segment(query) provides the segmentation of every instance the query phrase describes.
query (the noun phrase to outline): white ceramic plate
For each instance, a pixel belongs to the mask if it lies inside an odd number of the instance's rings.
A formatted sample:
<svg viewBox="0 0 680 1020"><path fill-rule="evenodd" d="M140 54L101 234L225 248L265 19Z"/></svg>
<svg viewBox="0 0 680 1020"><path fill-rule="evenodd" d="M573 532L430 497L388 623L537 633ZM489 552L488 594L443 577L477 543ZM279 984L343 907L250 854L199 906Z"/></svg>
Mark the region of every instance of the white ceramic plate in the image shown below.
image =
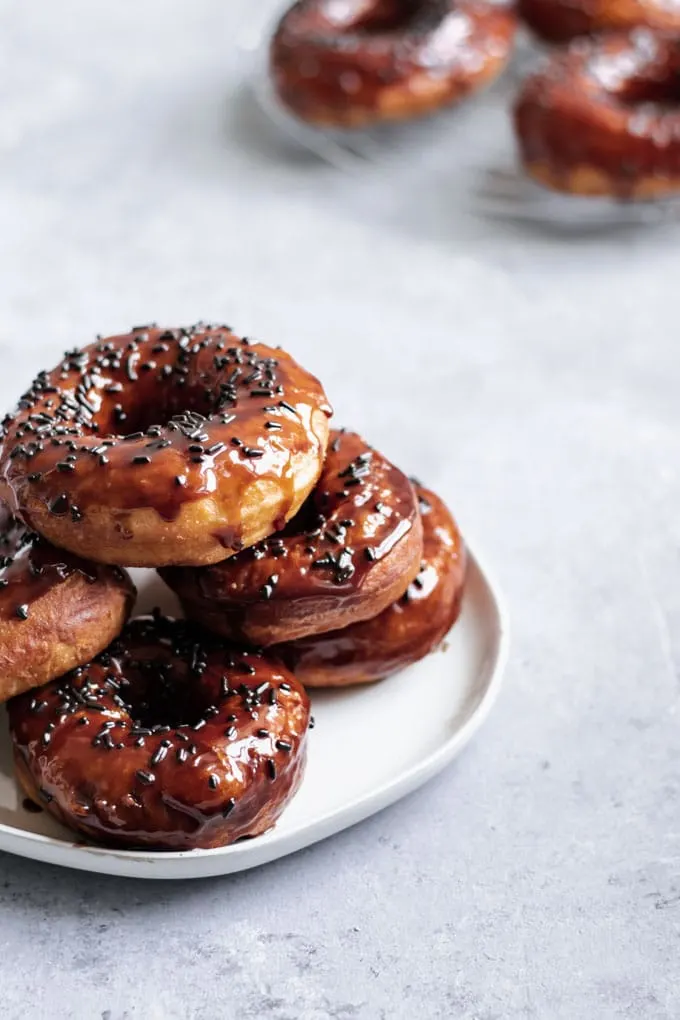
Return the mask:
<svg viewBox="0 0 680 1020"><path fill-rule="evenodd" d="M263 836L221 849L180 852L117 851L83 844L46 814L27 811L13 775L6 715L0 715L0 849L30 858L83 870L122 876L161 879L184 879L226 874L260 865L309 845L358 822L414 790L450 762L474 734L486 716L497 694L507 653L508 622L498 593L475 558L471 555L466 595L462 613L443 650L396 676L370 687L313 694L316 728L311 732L308 766L301 789L273 830ZM177 612L171 597L152 572L138 572L136 578L140 591L139 609L142 613L158 603L167 612ZM419 692L416 703L428 706L421 714L414 713L413 687ZM376 722L380 727L380 737L376 739Z"/></svg>

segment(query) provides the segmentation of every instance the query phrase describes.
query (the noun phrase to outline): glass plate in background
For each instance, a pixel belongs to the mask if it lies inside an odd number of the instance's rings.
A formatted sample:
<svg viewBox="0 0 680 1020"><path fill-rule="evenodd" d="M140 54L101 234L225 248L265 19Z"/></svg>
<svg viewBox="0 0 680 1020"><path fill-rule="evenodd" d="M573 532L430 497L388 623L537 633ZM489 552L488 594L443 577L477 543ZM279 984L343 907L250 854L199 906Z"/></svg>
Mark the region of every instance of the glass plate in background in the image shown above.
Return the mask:
<svg viewBox="0 0 680 1020"><path fill-rule="evenodd" d="M237 41L244 83L274 130L342 172L364 176L376 170L395 171L381 177L387 187L395 189L395 201L403 202L414 195L414 189L446 186L457 192L461 214L470 213L488 217L544 225L571 231L663 224L680 219L680 197L648 201L629 202L606 198L591 198L555 193L533 182L524 172L517 157L510 115L511 103L523 78L537 66L547 51L520 30L511 64L489 89L429 117L359 129L332 129L313 126L298 118L279 99L269 75L269 43L278 21L291 3L270 0L245 14Z"/></svg>

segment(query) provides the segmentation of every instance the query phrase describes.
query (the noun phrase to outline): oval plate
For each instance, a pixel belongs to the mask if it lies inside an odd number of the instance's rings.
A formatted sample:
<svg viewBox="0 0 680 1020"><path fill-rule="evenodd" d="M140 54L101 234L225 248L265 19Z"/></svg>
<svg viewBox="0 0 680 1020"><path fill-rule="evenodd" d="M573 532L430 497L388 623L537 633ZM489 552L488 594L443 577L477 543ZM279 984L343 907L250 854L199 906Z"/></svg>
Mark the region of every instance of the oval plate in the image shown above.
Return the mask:
<svg viewBox="0 0 680 1020"><path fill-rule="evenodd" d="M28 812L14 780L6 714L0 713L0 850L62 866L117 876L162 879L202 878L244 870L274 860L349 827L413 791L449 763L471 738L488 714L499 688L508 648L508 623L499 593L471 552L463 610L443 649L394 677L368 687L313 693L313 704L316 726L310 737L308 765L302 787L274 829L265 835L220 849L180 852L120 851L74 842L73 835L44 812ZM143 613L157 603L167 612L178 612L169 593L152 572L139 570L135 579L140 591L138 610ZM413 714L414 686L423 704L436 705L439 711ZM396 735L399 739L376 740L376 720L382 733ZM347 753L347 739L351 740L352 754Z"/></svg>

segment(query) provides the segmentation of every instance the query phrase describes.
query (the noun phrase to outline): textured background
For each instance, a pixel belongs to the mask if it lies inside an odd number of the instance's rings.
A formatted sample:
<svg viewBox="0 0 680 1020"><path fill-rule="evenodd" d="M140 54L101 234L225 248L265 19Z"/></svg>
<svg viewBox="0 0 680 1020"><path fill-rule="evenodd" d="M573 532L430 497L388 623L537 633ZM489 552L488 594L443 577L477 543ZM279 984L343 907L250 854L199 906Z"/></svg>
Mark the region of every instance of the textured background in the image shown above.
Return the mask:
<svg viewBox="0 0 680 1020"><path fill-rule="evenodd" d="M356 181L280 149L237 87L234 40L249 5L231 0L4 1L0 3L0 354L3 403L65 347L149 318L172 324L213 317L287 347L325 378L339 417L448 496L462 523L480 541L504 586L512 612L514 645L504 693L489 723L458 763L422 792L336 838L256 872L193 884L142 884L71 873L0 854L0 1013L3 1018L164 1018L297 1020L399 1018L594 1020L679 1017L680 847L678 746L680 357L677 324L677 234L671 229L563 236L461 215L453 167L426 187L374 173Z"/></svg>

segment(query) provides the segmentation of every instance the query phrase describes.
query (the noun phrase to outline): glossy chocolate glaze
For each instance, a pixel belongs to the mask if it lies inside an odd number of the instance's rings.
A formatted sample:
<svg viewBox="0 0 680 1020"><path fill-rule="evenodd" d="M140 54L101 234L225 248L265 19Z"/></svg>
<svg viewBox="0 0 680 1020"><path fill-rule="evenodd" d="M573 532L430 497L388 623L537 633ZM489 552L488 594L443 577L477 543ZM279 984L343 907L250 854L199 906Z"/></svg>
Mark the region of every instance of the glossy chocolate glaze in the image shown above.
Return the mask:
<svg viewBox="0 0 680 1020"><path fill-rule="evenodd" d="M128 590L130 599L134 598L134 589L127 574L118 567L97 564L58 549L46 542L5 511L0 508L0 620L25 620L29 618L32 604L75 574L79 575L90 584L107 580L119 583Z"/></svg>
<svg viewBox="0 0 680 1020"><path fill-rule="evenodd" d="M290 494L290 509L295 495L295 455L308 450L318 454L320 444L311 424L314 413L332 414L321 385L282 351L236 337L227 327L199 324L187 329L164 330L154 326L136 328L129 334L102 339L84 349L67 352L55 370L40 373L3 424L4 437L0 451L0 483L10 507L44 533L50 518L66 521L76 547L90 515L105 511L119 519L118 531L124 540L131 511L152 508L162 521L175 521L185 505L219 496L224 487L237 495L255 480L270 480ZM226 520L215 535L227 553L240 545L240 520Z"/></svg>
<svg viewBox="0 0 680 1020"><path fill-rule="evenodd" d="M280 533L212 567L161 569L160 574L185 602L187 613L211 627L215 616L222 615L225 632L253 639L249 626L285 625L306 633L323 628L323 613L328 610L339 613L347 609L362 619L362 604L376 586L380 589L388 582L382 568L400 547L414 541L412 554L402 566L402 587L416 573L422 547L417 501L410 480L357 434L338 430L332 432L329 450L319 482L300 513ZM258 633L257 643L268 643L266 634Z"/></svg>
<svg viewBox="0 0 680 1020"><path fill-rule="evenodd" d="M135 589L127 573L117 567L94 564L57 549L29 531L2 508L0 512L0 702L50 681L99 652L119 633L128 617L134 601Z"/></svg>
<svg viewBox="0 0 680 1020"><path fill-rule="evenodd" d="M515 16L510 4L468 0L339 0L300 0L282 17L271 44L271 66L275 85L283 102L305 119L314 120L352 111L348 121L378 119L386 113L383 100L389 90L400 89L398 101L404 110L392 109L388 115L406 115L424 112L424 96L432 86L433 107L459 97L475 85L486 63L497 65L508 57L515 29ZM447 81L451 87L448 92L441 87Z"/></svg>
<svg viewBox="0 0 680 1020"><path fill-rule="evenodd" d="M220 846L270 829L300 783L305 759L310 704L303 688L283 666L253 651L238 650L183 623L158 616L134 620L112 646L90 663L30 695L13 699L8 707L18 769L24 785L34 784L46 809L89 838L107 844L184 850Z"/></svg>
<svg viewBox="0 0 680 1020"><path fill-rule="evenodd" d="M378 680L420 660L441 643L459 614L464 585L466 557L463 541L449 510L437 495L418 484L417 489L423 522L424 549L420 572L402 597L376 617L331 633L315 635L271 648L286 661L305 685L312 687L341 686Z"/></svg>
<svg viewBox="0 0 680 1020"><path fill-rule="evenodd" d="M639 29L627 35L607 37L600 40L580 40L549 58L543 69L529 78L522 88L515 107L515 124L523 160L530 169L533 163L545 166L555 179L555 186L570 190L570 174L585 166L599 172L610 182L612 193L622 198L633 195L642 181L653 179L662 185L680 186L680 36L670 36Z"/></svg>
<svg viewBox="0 0 680 1020"><path fill-rule="evenodd" d="M639 27L671 32L680 30L680 0L519 0L518 11L521 18L539 36L549 42L564 43L580 36L616 31L626 31Z"/></svg>

